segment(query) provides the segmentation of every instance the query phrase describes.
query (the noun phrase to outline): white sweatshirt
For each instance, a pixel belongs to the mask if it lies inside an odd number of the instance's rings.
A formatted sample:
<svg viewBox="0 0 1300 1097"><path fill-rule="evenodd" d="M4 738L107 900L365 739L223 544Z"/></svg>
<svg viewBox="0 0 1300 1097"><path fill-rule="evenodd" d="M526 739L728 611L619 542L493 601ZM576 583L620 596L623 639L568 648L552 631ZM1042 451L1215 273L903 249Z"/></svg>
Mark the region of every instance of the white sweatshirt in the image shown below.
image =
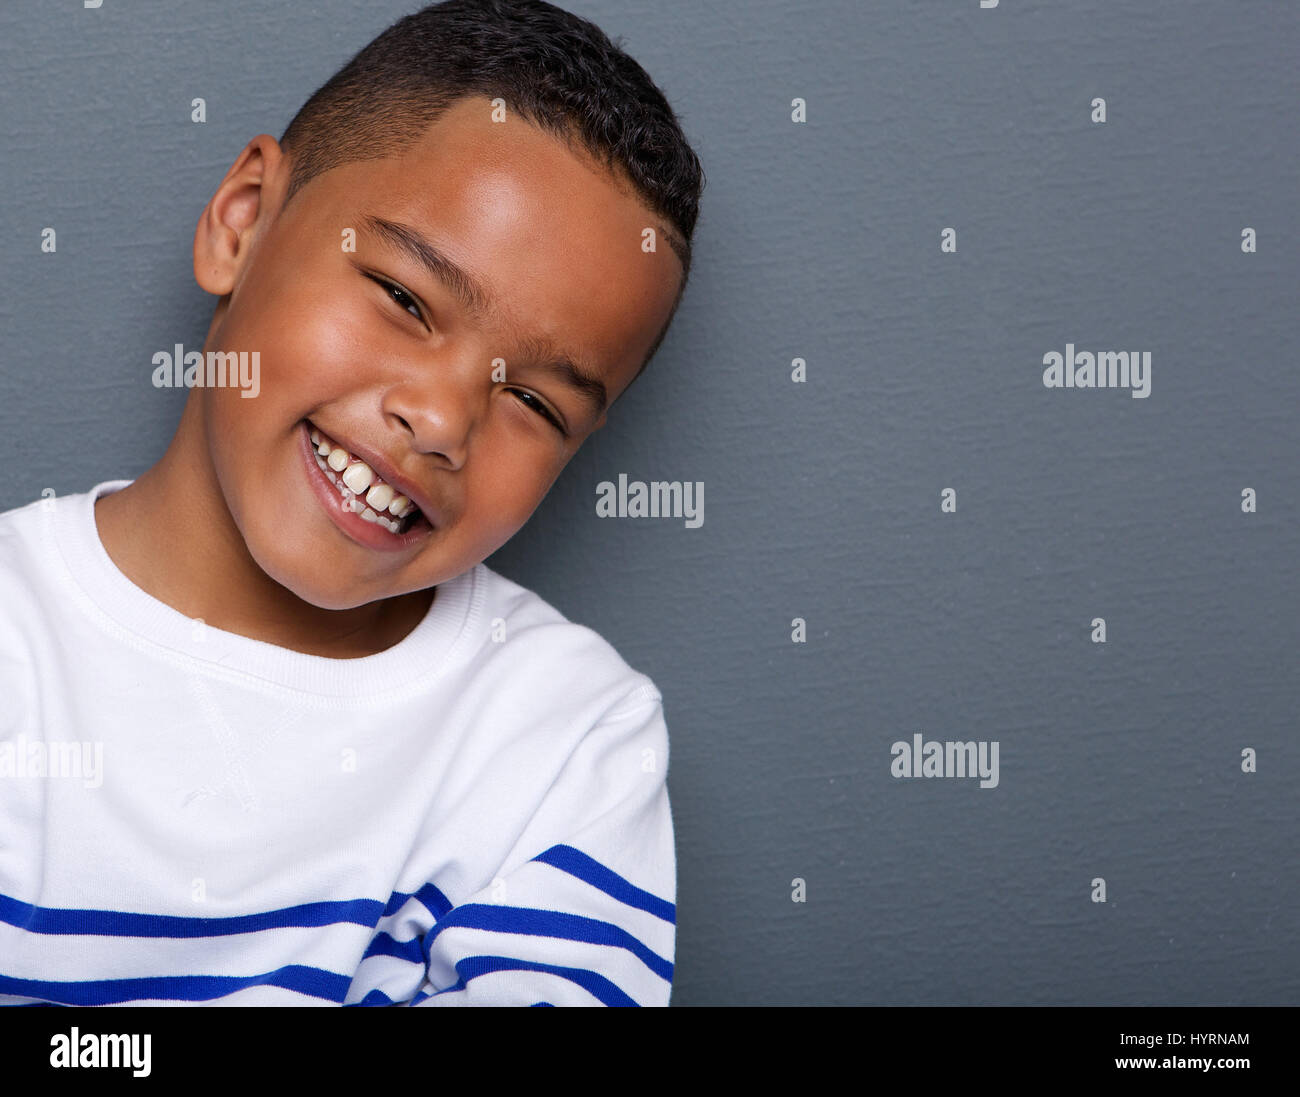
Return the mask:
<svg viewBox="0 0 1300 1097"><path fill-rule="evenodd" d="M568 621L543 599L481 564L439 587L429 613L410 635L383 653L347 661L308 655L208 627L145 593L118 571L97 537L92 501L129 483L120 479L0 514L0 1003L127 1004L667 1005L675 945L675 851L666 781L668 742L660 692L593 630Z"/></svg>

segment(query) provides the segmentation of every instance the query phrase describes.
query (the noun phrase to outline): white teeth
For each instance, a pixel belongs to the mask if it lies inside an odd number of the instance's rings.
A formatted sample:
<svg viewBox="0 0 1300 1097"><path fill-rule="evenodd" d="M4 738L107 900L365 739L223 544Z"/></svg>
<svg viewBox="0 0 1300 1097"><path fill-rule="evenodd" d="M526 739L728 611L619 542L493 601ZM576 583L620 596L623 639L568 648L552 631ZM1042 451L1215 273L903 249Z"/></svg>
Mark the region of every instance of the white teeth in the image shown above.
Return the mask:
<svg viewBox="0 0 1300 1097"><path fill-rule="evenodd" d="M388 508L395 494L391 486L381 482L370 488L366 496L366 500L377 512L383 512Z"/></svg>
<svg viewBox="0 0 1300 1097"><path fill-rule="evenodd" d="M365 521L380 525L396 535L400 534L403 520L416 511L416 507L408 497L396 493L395 489L378 477L365 462L352 460L346 449L333 444L316 430L309 434L315 444L317 464L341 494L341 509L360 515Z"/></svg>
<svg viewBox="0 0 1300 1097"><path fill-rule="evenodd" d="M358 461L347 468L342 477L345 484L353 491L359 495L364 494L374 480L374 473L368 465L363 462Z"/></svg>

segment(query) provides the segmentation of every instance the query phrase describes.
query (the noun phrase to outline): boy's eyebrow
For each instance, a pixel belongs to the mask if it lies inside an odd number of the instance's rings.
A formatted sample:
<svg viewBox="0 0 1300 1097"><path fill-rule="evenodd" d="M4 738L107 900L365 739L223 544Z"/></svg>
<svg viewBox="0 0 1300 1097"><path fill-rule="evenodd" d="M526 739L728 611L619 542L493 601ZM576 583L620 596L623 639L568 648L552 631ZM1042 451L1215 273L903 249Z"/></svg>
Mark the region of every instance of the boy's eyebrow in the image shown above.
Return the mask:
<svg viewBox="0 0 1300 1097"><path fill-rule="evenodd" d="M364 226L387 243L393 249L405 254L422 266L434 277L448 287L477 320L499 315L494 302L478 281L477 281L414 228L371 215L362 218Z"/></svg>
<svg viewBox="0 0 1300 1097"><path fill-rule="evenodd" d="M596 375L582 368L567 355L557 351L548 340L532 338L525 342L525 356L536 363L536 368L553 374L575 391L592 409L596 416L602 415L608 405L608 394L603 381Z"/></svg>
<svg viewBox="0 0 1300 1097"><path fill-rule="evenodd" d="M480 283L414 228L372 215L362 217L363 225L394 249L407 255L453 292L470 313L478 319L500 316L496 304ZM608 407L608 393L600 377L576 364L571 357L559 351L547 340L533 338L526 341L526 354L538 360L538 368L556 375L592 407L598 417Z"/></svg>

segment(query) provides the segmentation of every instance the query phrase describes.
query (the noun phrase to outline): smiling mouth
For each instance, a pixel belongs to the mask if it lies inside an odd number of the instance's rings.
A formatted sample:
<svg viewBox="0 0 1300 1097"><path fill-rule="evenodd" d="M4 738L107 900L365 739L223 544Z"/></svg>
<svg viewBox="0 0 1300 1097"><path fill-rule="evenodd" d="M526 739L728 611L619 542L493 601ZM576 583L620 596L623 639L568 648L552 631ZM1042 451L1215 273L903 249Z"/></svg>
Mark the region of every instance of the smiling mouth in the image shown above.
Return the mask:
<svg viewBox="0 0 1300 1097"><path fill-rule="evenodd" d="M406 534L420 524L429 524L423 512L406 496L399 493L363 461L352 456L346 449L312 426L309 435L317 465L340 493L344 505L363 520L379 526L396 536Z"/></svg>

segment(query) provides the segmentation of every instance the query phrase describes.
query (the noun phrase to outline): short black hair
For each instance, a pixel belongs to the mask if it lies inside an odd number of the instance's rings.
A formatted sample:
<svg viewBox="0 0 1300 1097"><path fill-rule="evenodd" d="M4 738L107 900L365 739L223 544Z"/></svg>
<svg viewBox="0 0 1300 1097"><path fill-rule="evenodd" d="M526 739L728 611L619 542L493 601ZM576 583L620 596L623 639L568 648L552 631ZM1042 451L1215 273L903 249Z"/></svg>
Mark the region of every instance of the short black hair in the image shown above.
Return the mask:
<svg viewBox="0 0 1300 1097"><path fill-rule="evenodd" d="M691 267L692 239L705 180L701 164L682 132L674 111L644 69L593 23L540 0L445 0L402 18L367 45L302 105L279 142L291 160L286 204L314 177L348 162L394 156L420 137L453 103L476 94L499 99L531 123L565 141L575 141L617 176L627 180L643 203L669 224L668 241L682 263L683 275L669 317L639 369L643 370L659 347L685 290Z"/></svg>

